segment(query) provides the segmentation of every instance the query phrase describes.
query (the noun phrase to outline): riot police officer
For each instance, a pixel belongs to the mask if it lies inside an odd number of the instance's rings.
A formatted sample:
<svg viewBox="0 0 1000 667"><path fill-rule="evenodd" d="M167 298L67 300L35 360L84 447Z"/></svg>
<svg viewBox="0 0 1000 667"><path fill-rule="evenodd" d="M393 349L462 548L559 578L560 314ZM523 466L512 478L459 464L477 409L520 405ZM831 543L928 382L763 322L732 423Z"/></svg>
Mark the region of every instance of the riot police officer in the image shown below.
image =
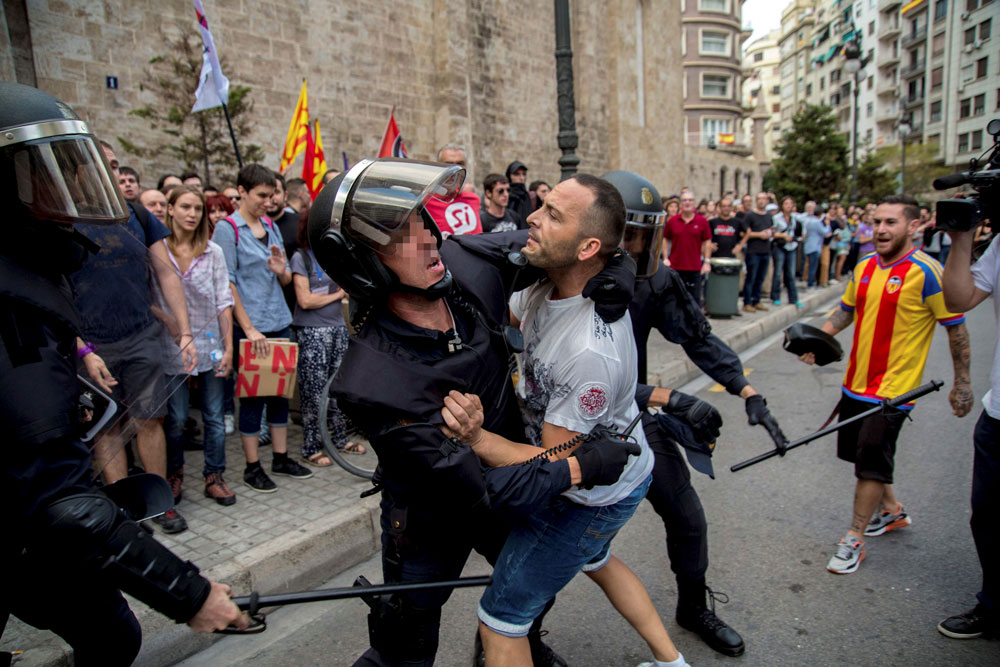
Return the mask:
<svg viewBox="0 0 1000 667"><path fill-rule="evenodd" d="M706 518L700 500L690 481L690 474L677 443L694 446L690 439L698 440L706 452L718 435L722 420L714 406L680 391L640 385L636 395L641 407L661 407L665 418L643 418L647 437L655 456L652 485L647 496L665 524L668 556L678 584L677 623L698 635L713 649L731 657L743 654L746 645L738 633L715 615L714 607L715 596L705 584L708 563ZM711 328L694 298L688 293L677 273L660 262L664 212L657 189L646 179L629 171L614 171L602 176L617 187L625 202L628 217L622 246L635 257L638 268L633 298L629 306L638 352L639 383L646 383L646 342L654 326L669 341L681 345L690 360L732 394L745 399L749 425L764 425L780 449L788 443L762 397L747 382L739 358L732 349L711 333Z"/></svg>
<svg viewBox="0 0 1000 667"><path fill-rule="evenodd" d="M382 489L382 552L384 580L403 583L457 578L472 548L494 560L506 536L506 525L575 484L605 484L617 479L628 457L616 443L587 443L566 460L550 461L544 458L517 465L484 469L469 447L444 435L441 411L450 390L479 395L486 412L484 427L519 443L525 436L511 381L512 354L521 349L520 331L507 325L509 294L539 277L518 252L526 240L525 232L443 238L423 204L433 196L447 201L460 191L466 173L458 166L391 159L365 160L327 184L310 209L310 242L319 263L350 296L355 331L333 384L339 407L368 438L380 459L376 478ZM441 609L451 591L437 590L370 601L369 625L371 645L357 665L432 664L436 652ZM565 664L539 638L540 617L529 635L535 665ZM619 317L626 311L627 298L622 300Z"/></svg>
<svg viewBox="0 0 1000 667"><path fill-rule="evenodd" d="M5 435L0 462L0 504L9 520L0 549L3 595L0 601L0 632L10 613L33 626L53 630L73 647L77 665L127 665L132 663L142 641L139 625L119 590L126 591L168 616L205 632L234 624L245 627L247 621L229 599L229 587L203 578L193 563L182 561L152 538L108 496L93 487L91 452L77 437L78 391L76 364L80 321L66 277L98 248L73 228L77 224L120 225L128 219L128 210L92 133L67 104L32 87L0 82L0 188L8 205L4 244L0 248L0 431Z"/></svg>

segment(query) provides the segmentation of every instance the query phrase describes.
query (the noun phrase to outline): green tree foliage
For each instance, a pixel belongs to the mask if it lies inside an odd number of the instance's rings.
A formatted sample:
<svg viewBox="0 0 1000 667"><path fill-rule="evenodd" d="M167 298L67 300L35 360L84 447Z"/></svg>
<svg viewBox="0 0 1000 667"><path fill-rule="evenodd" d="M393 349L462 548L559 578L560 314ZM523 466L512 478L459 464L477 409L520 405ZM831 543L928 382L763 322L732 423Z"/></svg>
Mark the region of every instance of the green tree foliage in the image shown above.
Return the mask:
<svg viewBox="0 0 1000 667"><path fill-rule="evenodd" d="M848 144L845 136L837 130L837 122L831 109L825 106L806 106L794 116L792 128L779 141L776 147L777 157L765 176L764 187L780 196L790 195L800 202L810 199L825 202L832 194L844 191L848 172Z"/></svg>
<svg viewBox="0 0 1000 667"><path fill-rule="evenodd" d="M944 164L943 160L937 157L939 146L935 143L925 143L907 142L904 193L920 198L923 196L932 195L934 191L932 184L934 179L962 169L949 167ZM901 165L901 146L897 144L879 149L877 153L888 166L894 175L899 173ZM896 178L898 186L898 175Z"/></svg>
<svg viewBox="0 0 1000 667"><path fill-rule="evenodd" d="M895 193L898 187L895 171L887 168L886 161L881 153L873 151L868 153L859 163L857 177L857 202L863 204L871 202L876 202L883 197Z"/></svg>
<svg viewBox="0 0 1000 667"><path fill-rule="evenodd" d="M154 57L146 74L147 86L156 96L158 102L129 111L134 115L148 120L152 129L161 131L168 137L165 142L149 143L152 137L146 135L133 141L119 135L118 140L127 151L148 158L165 154L173 155L188 168L200 170L205 183L210 183L213 174L225 182L235 182L237 162L222 107L191 113L202 67L202 41L194 33L186 33L181 38L163 40L164 48L169 55ZM249 87L231 83L227 107L244 163L261 161L264 155L260 146L247 142L252 126L251 118L253 106Z"/></svg>

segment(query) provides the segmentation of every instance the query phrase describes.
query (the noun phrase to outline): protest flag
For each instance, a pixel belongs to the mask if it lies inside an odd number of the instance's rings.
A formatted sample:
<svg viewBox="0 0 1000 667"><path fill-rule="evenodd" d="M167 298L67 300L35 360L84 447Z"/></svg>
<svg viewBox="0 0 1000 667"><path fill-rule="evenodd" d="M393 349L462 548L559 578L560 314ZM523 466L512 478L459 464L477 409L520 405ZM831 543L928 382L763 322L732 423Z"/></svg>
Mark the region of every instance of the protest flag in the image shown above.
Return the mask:
<svg viewBox="0 0 1000 667"><path fill-rule="evenodd" d="M305 151L305 162L303 168L302 177L306 183L313 200L318 195L323 186L323 176L328 169L323 149L318 119L315 123L315 133L310 132L307 136L307 143Z"/></svg>
<svg viewBox="0 0 1000 667"><path fill-rule="evenodd" d="M394 117L395 105L392 109L382 140L378 155L378 157L387 157L408 158L407 152Z"/></svg>
<svg viewBox="0 0 1000 667"><path fill-rule="evenodd" d="M283 174L297 156L305 150L309 133L309 119L306 81L304 78L301 90L289 128L280 163L279 170Z"/></svg>
<svg viewBox="0 0 1000 667"><path fill-rule="evenodd" d="M192 108L192 113L218 107L222 107L236 155L238 165L242 168L242 162L227 106L229 90L229 80L223 75L213 37L209 29L206 15L201 0L193 0L197 20L203 43L203 60L199 83L195 93L195 103Z"/></svg>

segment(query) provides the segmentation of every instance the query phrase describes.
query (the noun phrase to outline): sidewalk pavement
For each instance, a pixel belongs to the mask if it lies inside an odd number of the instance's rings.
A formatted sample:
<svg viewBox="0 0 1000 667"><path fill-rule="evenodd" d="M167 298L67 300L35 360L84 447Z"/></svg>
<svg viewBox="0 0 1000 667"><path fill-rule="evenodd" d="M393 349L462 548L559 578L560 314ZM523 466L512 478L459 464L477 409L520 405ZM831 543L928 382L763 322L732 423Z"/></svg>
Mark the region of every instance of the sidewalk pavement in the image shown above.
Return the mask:
<svg viewBox="0 0 1000 667"><path fill-rule="evenodd" d="M371 557L380 547L378 496L360 499L359 494L370 487L370 483L337 467L310 468L316 474L307 481L275 476L278 491L269 495L252 491L241 482L244 460L238 435L227 436L227 481L238 497L237 504L225 508L203 496L202 453L186 452L184 495L177 509L187 520L190 529L177 535L165 535L155 525L157 538L182 558L193 561L208 578L230 584L235 595L286 592L311 588ZM804 308L786 305L727 319L710 319L715 334L740 353L842 294L844 283L832 283L829 287L801 295ZM143 628L143 646L135 665L154 667L172 664L207 647L217 636L196 634L128 598ZM14 662L19 667L51 667L72 665L71 650L60 638L49 632L36 630L11 617L0 643L0 651L24 651ZM654 331L648 343L648 382L677 388L701 374L687 358L679 346L669 343ZM289 453L298 458L302 435L299 425L289 424ZM261 447L261 459L266 470L270 464L269 447Z"/></svg>

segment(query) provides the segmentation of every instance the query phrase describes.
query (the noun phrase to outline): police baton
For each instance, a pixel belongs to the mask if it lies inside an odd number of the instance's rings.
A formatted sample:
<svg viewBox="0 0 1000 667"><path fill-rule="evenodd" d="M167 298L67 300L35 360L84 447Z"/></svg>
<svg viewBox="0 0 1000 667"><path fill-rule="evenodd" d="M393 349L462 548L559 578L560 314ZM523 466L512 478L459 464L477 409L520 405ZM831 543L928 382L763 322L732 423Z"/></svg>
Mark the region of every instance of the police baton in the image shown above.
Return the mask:
<svg viewBox="0 0 1000 667"><path fill-rule="evenodd" d="M263 615L257 613L260 608L332 600L363 598L368 604L376 596L439 589L451 589L491 585L492 575L467 577L454 580L393 584L372 585L363 577L358 577L353 586L347 587L291 592L282 594L264 595L254 592L247 596L233 597L232 601L241 610L248 611L251 618L250 626L244 631L231 626L225 630L217 631L223 634L254 634L262 632L266 629L266 621Z"/></svg>
<svg viewBox="0 0 1000 667"><path fill-rule="evenodd" d="M807 444L812 441L836 431L847 425L878 413L888 407L894 408L917 399L930 393L937 391L945 385L943 381L934 380L928 383L894 398L881 401L878 405L864 412L803 437L791 443L786 447L785 451ZM731 472L736 472L760 462L779 455L779 450L775 449L765 453L731 466Z"/></svg>

